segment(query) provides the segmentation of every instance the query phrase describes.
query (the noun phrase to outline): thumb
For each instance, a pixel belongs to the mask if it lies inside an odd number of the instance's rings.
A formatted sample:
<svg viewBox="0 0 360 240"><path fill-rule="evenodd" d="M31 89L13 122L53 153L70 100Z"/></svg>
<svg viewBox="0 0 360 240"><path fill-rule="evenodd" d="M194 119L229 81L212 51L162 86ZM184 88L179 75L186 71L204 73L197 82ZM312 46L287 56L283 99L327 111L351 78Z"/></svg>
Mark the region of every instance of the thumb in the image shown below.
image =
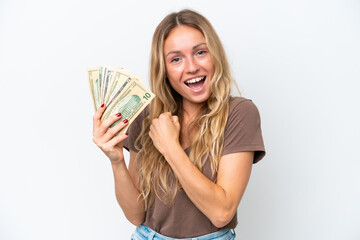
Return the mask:
<svg viewBox="0 0 360 240"><path fill-rule="evenodd" d="M174 115L170 117L172 118L171 119L173 123L175 123L179 122L179 120L178 116Z"/></svg>
<svg viewBox="0 0 360 240"><path fill-rule="evenodd" d="M171 119L173 123L177 126L180 126L180 124L178 116L171 116Z"/></svg>

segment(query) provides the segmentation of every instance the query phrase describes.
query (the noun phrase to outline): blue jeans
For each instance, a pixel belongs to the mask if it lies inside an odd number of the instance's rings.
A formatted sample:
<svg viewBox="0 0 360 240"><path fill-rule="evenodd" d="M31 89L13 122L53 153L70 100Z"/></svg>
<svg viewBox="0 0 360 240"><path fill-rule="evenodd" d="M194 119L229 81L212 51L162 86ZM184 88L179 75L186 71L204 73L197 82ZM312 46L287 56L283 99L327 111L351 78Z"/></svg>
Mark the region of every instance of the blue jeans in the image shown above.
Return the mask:
<svg viewBox="0 0 360 240"><path fill-rule="evenodd" d="M131 240L179 240L176 238L167 237L165 236L160 234L149 228L144 225L141 225L136 228L135 232L131 235ZM203 236L188 238L182 238L182 240L234 240L236 235L234 230L232 229L226 229L224 230L223 230L204 235Z"/></svg>

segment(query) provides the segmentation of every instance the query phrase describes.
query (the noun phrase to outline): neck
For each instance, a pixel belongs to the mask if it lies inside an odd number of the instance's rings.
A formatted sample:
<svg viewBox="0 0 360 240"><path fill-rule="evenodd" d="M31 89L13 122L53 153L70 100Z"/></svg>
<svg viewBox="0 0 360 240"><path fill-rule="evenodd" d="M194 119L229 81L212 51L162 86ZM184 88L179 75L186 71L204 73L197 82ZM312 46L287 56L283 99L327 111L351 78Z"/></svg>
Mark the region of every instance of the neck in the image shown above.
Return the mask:
<svg viewBox="0 0 360 240"><path fill-rule="evenodd" d="M191 124L196 122L202 112L203 108L205 105L205 103L197 104L191 103L183 100L182 104L181 125L181 132L180 134L181 144L184 149L190 146L192 142L192 138L195 133L198 129L197 130L197 125Z"/></svg>
<svg viewBox="0 0 360 240"><path fill-rule="evenodd" d="M201 111L205 104L205 102L203 103L192 103L187 101L183 101L182 104L183 112L183 116L184 118L194 120L193 118L195 118L199 113Z"/></svg>

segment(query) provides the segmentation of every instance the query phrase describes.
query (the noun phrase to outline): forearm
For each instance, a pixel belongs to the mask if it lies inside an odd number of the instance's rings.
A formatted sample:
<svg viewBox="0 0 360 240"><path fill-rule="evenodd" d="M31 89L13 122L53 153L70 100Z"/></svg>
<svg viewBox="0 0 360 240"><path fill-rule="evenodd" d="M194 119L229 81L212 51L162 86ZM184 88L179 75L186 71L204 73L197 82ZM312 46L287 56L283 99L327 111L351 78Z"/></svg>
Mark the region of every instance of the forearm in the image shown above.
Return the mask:
<svg viewBox="0 0 360 240"><path fill-rule="evenodd" d="M215 226L221 227L231 220L236 211L238 203L235 202L220 185L216 184L205 176L192 162L180 146L175 146L171 154L166 155L165 157L169 163L178 179L181 185L191 201L196 205L198 209L208 217L212 221Z"/></svg>
<svg viewBox="0 0 360 240"><path fill-rule="evenodd" d="M128 220L135 225L139 225L144 222L145 216L145 208L143 200L139 196L139 192L136 187L132 179L126 166L125 162L117 164L112 164L112 167L114 176L115 188L115 192L117 200L125 215Z"/></svg>

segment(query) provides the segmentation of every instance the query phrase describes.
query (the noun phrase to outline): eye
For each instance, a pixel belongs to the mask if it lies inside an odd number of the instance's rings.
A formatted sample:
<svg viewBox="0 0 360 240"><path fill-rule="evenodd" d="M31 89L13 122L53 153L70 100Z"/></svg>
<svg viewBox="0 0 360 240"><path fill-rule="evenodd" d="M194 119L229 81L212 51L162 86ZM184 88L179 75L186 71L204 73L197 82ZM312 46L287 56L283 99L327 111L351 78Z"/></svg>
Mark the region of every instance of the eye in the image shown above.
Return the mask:
<svg viewBox="0 0 360 240"><path fill-rule="evenodd" d="M174 58L170 61L173 63L173 62L176 63L180 61L180 58L176 57L178 58Z"/></svg>
<svg viewBox="0 0 360 240"><path fill-rule="evenodd" d="M199 50L197 53L197 55L203 55L207 52L204 50Z"/></svg>

